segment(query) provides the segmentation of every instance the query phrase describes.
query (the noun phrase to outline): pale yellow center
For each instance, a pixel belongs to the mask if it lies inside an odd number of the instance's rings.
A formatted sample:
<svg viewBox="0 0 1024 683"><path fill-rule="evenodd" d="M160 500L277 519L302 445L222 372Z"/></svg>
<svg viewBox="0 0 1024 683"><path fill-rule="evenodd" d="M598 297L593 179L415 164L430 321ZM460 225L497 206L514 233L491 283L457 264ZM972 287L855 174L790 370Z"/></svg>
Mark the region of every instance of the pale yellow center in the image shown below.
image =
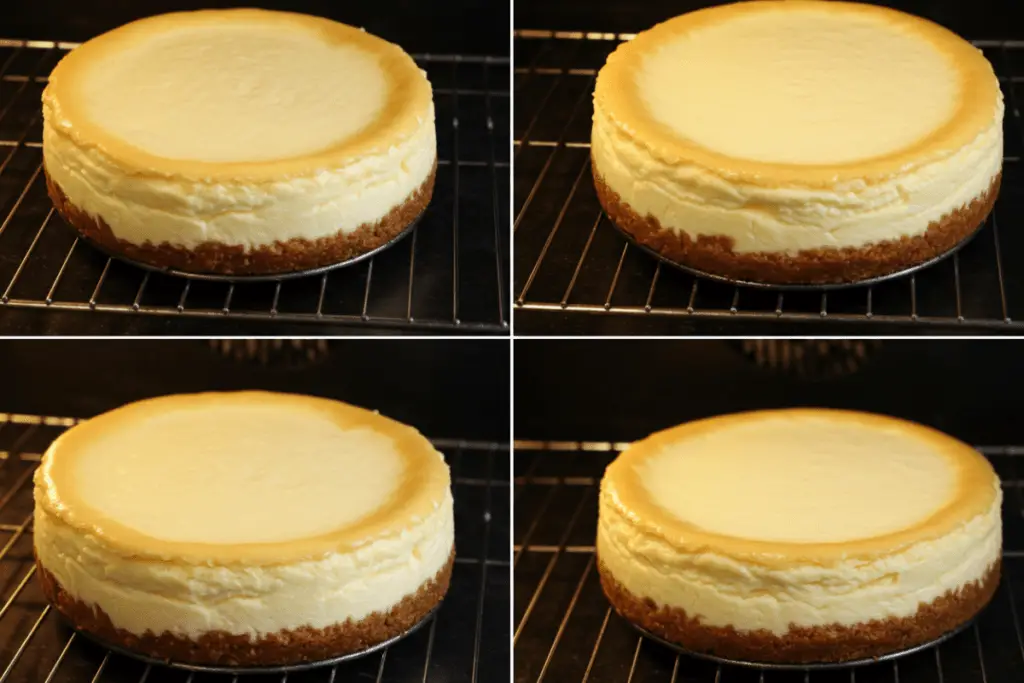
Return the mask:
<svg viewBox="0 0 1024 683"><path fill-rule="evenodd" d="M960 90L950 61L928 42L874 16L826 12L808 8L799 11L753 12L700 28L672 40L645 58L637 76L639 96L654 118L680 137L729 156L764 162L803 164L845 163L898 151L920 140L950 119Z"/></svg>
<svg viewBox="0 0 1024 683"><path fill-rule="evenodd" d="M205 410L186 408L155 414L90 441L76 459L74 479L84 503L124 525L155 538L169 541L224 544L280 542L319 535L351 524L382 506L400 483L405 466L389 437L367 429L344 429L316 412L281 406L242 405Z"/></svg>
<svg viewBox="0 0 1024 683"><path fill-rule="evenodd" d="M332 44L306 28L284 24L272 25L256 21L196 26L174 26L131 42L90 65L82 82L74 84L90 118L107 131L143 151L166 158L216 162L245 162L281 159L318 152L348 138L369 124L383 108L387 93L385 77L376 56L351 45Z"/></svg>
<svg viewBox="0 0 1024 683"><path fill-rule="evenodd" d="M785 542L837 542L869 538L904 529L931 516L952 498L956 484L954 469L949 459L924 441L892 429L865 426L815 417L768 418L688 438L664 448L640 465L641 481L655 503L676 517L711 532L746 539Z"/></svg>

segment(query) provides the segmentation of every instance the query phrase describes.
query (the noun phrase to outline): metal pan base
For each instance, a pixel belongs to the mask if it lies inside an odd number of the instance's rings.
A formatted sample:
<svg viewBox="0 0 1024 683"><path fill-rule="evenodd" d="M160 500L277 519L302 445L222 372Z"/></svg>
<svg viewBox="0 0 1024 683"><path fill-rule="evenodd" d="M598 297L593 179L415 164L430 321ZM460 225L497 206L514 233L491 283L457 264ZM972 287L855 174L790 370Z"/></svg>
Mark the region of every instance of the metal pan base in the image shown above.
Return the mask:
<svg viewBox="0 0 1024 683"><path fill-rule="evenodd" d="M112 652L149 664L193 672L232 675L282 674L308 670L342 663L358 659L383 650L414 633L426 625L436 615L439 605L425 615L423 619L406 631L388 640L365 649L328 659L283 666L247 667L211 666L191 664L160 659L137 653L109 643L76 628L61 615L62 620L66 623L80 636Z"/></svg>
<svg viewBox="0 0 1024 683"><path fill-rule="evenodd" d="M839 662L825 662L792 664L770 663L731 659L689 650L682 646L668 641L631 622L626 622L645 637L683 655L720 664L765 670L799 671L822 670L840 670L880 663L893 660L935 647L973 625L973 619L933 640L908 648L896 651L874 658L869 658Z"/></svg>
<svg viewBox="0 0 1024 683"><path fill-rule="evenodd" d="M74 230L80 241L84 242L109 257L147 271L184 278L195 281L237 283L274 282L320 275L334 270L344 268L365 261L395 245L409 235L418 225L423 215L422 212L401 232L387 242L373 249L341 262L304 270L280 273L252 275L238 274L234 275L183 271L175 268L154 266L127 257L109 250Z"/></svg>
<svg viewBox="0 0 1024 683"><path fill-rule="evenodd" d="M949 250L926 261L904 269L883 275L857 281L837 283L813 284L779 284L759 282L731 278L701 270L670 259L651 247L638 243L630 233L622 229L606 214L608 221L631 245L664 263L694 276L725 284L757 289L788 292L810 291L819 292L841 290L875 285L907 276L929 267L951 256L969 243L981 230L986 225L984 221L971 233Z"/></svg>

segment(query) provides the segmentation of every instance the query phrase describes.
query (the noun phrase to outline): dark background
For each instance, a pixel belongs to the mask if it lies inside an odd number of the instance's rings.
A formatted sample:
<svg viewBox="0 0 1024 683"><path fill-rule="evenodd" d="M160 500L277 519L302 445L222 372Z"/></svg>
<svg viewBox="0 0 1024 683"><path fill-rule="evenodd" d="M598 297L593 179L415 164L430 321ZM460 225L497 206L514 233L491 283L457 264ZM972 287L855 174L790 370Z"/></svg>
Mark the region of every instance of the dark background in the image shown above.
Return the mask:
<svg viewBox="0 0 1024 683"><path fill-rule="evenodd" d="M514 7L514 28L521 29L582 30L632 33L647 29L659 22L688 11L728 3L687 0L554 0L516 0ZM886 2L872 2L868 4L888 6L930 19L972 39L1012 39L1024 35L1024 22L1019 17L1024 11L1020 0L901 0Z"/></svg>
<svg viewBox="0 0 1024 683"><path fill-rule="evenodd" d="M328 352L310 363L298 351L269 351L266 359L249 360L235 351L244 347L245 341L233 341L229 354L205 340L0 340L0 412L44 414L66 417L88 417L134 400L163 394L212 390L260 389L310 394L339 399L369 408L415 427L429 437L508 442L509 415L509 342L500 340L369 340L333 340L325 343Z"/></svg>
<svg viewBox="0 0 1024 683"><path fill-rule="evenodd" d="M855 372L840 375L829 362L806 375L763 367L742 352L739 341L691 340L519 340L515 343L515 438L528 440L631 441L661 429L702 417L745 410L782 407L814 406L863 410L898 416L931 425L974 445L1011 445L1024 443L1024 423L1019 392L1024 383L1024 340L882 340Z"/></svg>
<svg viewBox="0 0 1024 683"><path fill-rule="evenodd" d="M296 11L322 16L365 28L370 32L400 45L408 52L507 55L509 51L509 0L451 0L436 2L417 0L374 0L366 2L319 0L254 0L250 2L227 2L221 0L3 0L0 4L0 38L41 39L80 42L135 19L165 12L205 8L250 7Z"/></svg>

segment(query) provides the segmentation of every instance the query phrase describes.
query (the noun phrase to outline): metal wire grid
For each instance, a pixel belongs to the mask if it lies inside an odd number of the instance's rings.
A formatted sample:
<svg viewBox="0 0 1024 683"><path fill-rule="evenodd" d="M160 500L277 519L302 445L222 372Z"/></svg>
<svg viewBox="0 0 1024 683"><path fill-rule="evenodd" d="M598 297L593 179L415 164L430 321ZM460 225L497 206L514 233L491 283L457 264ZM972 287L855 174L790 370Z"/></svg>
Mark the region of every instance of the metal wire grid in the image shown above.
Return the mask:
<svg viewBox="0 0 1024 683"><path fill-rule="evenodd" d="M433 441L452 467L455 506L457 555L450 592L431 624L379 654L337 666L284 675L237 678L281 683L324 683L347 680L441 682L503 681L508 679L509 561L508 445L443 439ZM0 683L116 683L230 683L232 676L196 674L149 665L110 652L76 635L54 614L33 577L35 569L32 547L32 474L49 442L78 420L68 418L0 413Z"/></svg>
<svg viewBox="0 0 1024 683"><path fill-rule="evenodd" d="M349 326L507 334L508 208L509 147L508 142L508 58L429 54L413 55L434 86L439 157L434 199L413 235L368 261L327 274L287 282L220 284L192 282L169 276L150 273L109 258L80 242L72 231L63 227L46 194L42 171L40 94L55 63L76 44L45 41L0 40L0 307L46 310L95 311L143 315L322 323Z"/></svg>
<svg viewBox="0 0 1024 683"><path fill-rule="evenodd" d="M736 681L779 682L783 681L865 683L884 681L891 683L997 683L1019 681L1024 677L1024 512L1024 447L985 447L980 449L993 463L1004 483L1004 534L1003 579L996 596L971 627L938 647L897 660L845 671L777 672L725 666L683 656L641 637L614 613L602 592L595 567L594 540L596 536L598 483L605 467L628 443L516 441L514 463L514 682L600 683L604 681L658 683L732 683Z"/></svg>
<svg viewBox="0 0 1024 683"><path fill-rule="evenodd" d="M643 324L647 330L670 330L681 325L713 324L724 327L739 321L772 324L768 329L779 329L779 323L813 323L820 332L822 323L857 324L869 335L899 326L907 328L1019 331L1023 328L1024 284L1016 266L1024 256L1024 243L1015 228L1024 213L1024 171L1020 162L1024 143L1024 41L974 41L994 65L1006 98L1004 173L1001 195L993 213L975 240L954 257L909 277L866 288L824 293L781 293L735 287L687 275L631 247L603 215L590 179L591 96L596 75L609 53L632 34L523 30L515 32L514 105L514 297L519 331L530 333L540 325L559 332L568 320L585 333L618 317L617 332L628 333Z"/></svg>

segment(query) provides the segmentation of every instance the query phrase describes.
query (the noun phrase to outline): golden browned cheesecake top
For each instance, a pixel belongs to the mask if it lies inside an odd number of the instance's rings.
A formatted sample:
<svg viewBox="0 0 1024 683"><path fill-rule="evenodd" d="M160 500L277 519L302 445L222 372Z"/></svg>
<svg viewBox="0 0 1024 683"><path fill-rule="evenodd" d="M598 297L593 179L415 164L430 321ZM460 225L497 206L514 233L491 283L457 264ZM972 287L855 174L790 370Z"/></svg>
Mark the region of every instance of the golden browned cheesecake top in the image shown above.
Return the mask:
<svg viewBox="0 0 1024 683"><path fill-rule="evenodd" d="M936 430L892 417L836 410L796 409L745 413L700 420L654 434L625 450L608 468L602 483L603 503L612 507L637 533L659 539L680 550L698 552L701 548L745 561L783 566L802 562L825 563L856 558L873 559L958 531L969 521L989 512L1000 496L1000 483L987 459L969 446Z"/></svg>
<svg viewBox="0 0 1024 683"><path fill-rule="evenodd" d="M368 410L322 398L261 392L235 392L167 396L133 403L78 424L59 437L46 452L35 479L36 506L83 534L99 537L105 548L124 556L196 562L277 564L354 550L382 539L395 538L426 520L448 500L450 480L446 464L427 439L412 428Z"/></svg>
<svg viewBox="0 0 1024 683"><path fill-rule="evenodd" d="M52 73L43 97L46 125L84 149L93 148L102 154L101 161L120 168L205 182L218 178L259 182L339 167L382 152L413 137L432 116L432 90L423 73L401 48L359 29L326 19L294 13L249 9L233 9L169 13L132 22L86 42L65 56Z"/></svg>
<svg viewBox="0 0 1024 683"><path fill-rule="evenodd" d="M842 181L875 182L945 157L968 145L1002 116L1000 87L991 66L978 48L936 23L890 9L855 3L808 0L762 0L717 6L670 19L620 45L599 73L594 97L596 121L616 126L622 134L664 163L690 163L734 181L771 186L778 184L830 187Z"/></svg>

